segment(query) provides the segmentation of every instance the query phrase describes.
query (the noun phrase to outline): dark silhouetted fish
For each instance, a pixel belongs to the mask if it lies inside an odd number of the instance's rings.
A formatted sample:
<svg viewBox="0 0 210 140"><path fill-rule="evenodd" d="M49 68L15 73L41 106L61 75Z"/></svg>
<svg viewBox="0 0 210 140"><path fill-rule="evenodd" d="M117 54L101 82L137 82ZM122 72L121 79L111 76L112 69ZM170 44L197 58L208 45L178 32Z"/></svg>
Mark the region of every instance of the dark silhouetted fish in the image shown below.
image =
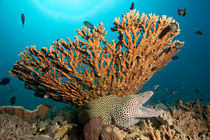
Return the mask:
<svg viewBox="0 0 210 140"><path fill-rule="evenodd" d="M22 12L21 17L22 23L22 27L24 27L25 17L25 16Z"/></svg>
<svg viewBox="0 0 210 140"><path fill-rule="evenodd" d="M172 60L176 60L180 57L177 56L174 56L173 55Z"/></svg>
<svg viewBox="0 0 210 140"><path fill-rule="evenodd" d="M196 93L200 93L200 90L196 89L195 90Z"/></svg>
<svg viewBox="0 0 210 140"><path fill-rule="evenodd" d="M198 31L194 32L199 35L203 35L203 34L199 29Z"/></svg>
<svg viewBox="0 0 210 140"><path fill-rule="evenodd" d="M180 15L185 16L187 11L186 8L184 9L178 9L178 15Z"/></svg>
<svg viewBox="0 0 210 140"><path fill-rule="evenodd" d="M133 10L134 8L134 2L132 2L130 8L130 10Z"/></svg>
<svg viewBox="0 0 210 140"><path fill-rule="evenodd" d="M178 103L183 102L179 99L174 100L175 103Z"/></svg>
<svg viewBox="0 0 210 140"><path fill-rule="evenodd" d="M92 25L89 21L84 21L83 24L88 28L92 30L93 29L94 29L93 23Z"/></svg>
<svg viewBox="0 0 210 140"><path fill-rule="evenodd" d="M10 98L10 104L13 105L16 103L16 97L14 96Z"/></svg>
<svg viewBox="0 0 210 140"><path fill-rule="evenodd" d="M1 85L7 85L9 83L11 79L9 78L3 78L0 82Z"/></svg>

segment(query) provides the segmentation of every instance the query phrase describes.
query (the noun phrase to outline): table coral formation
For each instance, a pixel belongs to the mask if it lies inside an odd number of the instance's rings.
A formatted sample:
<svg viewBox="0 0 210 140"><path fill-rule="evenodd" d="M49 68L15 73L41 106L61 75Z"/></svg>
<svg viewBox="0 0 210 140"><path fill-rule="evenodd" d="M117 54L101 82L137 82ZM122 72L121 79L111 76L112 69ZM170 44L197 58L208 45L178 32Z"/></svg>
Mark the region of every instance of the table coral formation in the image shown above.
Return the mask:
<svg viewBox="0 0 210 140"><path fill-rule="evenodd" d="M39 105L36 110L30 111L31 110L27 110L20 106L1 106L0 109L0 114L2 114L6 113L11 115L15 115L24 119L44 119L49 111L51 107L52 106L41 104L43 105Z"/></svg>
<svg viewBox="0 0 210 140"><path fill-rule="evenodd" d="M132 10L130 12L124 15L122 19L118 18L115 18L114 27L110 29L114 32L118 32L118 40L116 41L108 42L105 38L106 32L102 22L92 30L88 29L84 26L81 30L77 30L78 35L82 37L81 40L77 35L74 42L68 38L67 42L61 39L55 42L51 45L49 50L45 46L39 50L34 46L27 47L25 51L19 55L21 59L14 66L10 73L12 76L17 77L21 80L25 81L25 87L35 91L35 95L39 97L46 97L54 100L72 104L76 106L81 106L86 102L108 95L115 95L121 97L136 93L153 75L155 73L160 70L170 62L172 57L180 50L184 43L179 41L173 41L171 40L180 33L179 24L169 17L163 16L160 18L153 14L139 16L139 12Z"/></svg>

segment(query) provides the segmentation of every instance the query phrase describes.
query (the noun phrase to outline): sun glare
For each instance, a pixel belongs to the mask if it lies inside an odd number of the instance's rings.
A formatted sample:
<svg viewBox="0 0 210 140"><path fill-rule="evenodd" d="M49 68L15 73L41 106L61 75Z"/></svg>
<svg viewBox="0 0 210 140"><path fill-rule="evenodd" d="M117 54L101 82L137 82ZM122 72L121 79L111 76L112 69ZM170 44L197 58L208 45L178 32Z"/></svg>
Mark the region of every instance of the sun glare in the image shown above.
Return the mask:
<svg viewBox="0 0 210 140"><path fill-rule="evenodd" d="M89 16L93 16L99 12L101 10L107 10L107 8L109 8L110 3L114 3L113 2L112 0L72 0L32 0L33 3L37 8L53 18L57 19L74 20L80 20L85 18Z"/></svg>

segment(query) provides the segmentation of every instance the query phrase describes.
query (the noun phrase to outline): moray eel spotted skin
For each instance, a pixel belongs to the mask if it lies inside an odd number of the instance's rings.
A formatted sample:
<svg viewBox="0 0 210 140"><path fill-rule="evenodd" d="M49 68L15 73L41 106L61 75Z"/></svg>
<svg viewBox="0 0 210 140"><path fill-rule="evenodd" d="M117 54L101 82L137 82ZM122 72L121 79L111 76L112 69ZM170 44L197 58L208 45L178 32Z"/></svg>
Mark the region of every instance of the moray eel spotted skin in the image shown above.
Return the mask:
<svg viewBox="0 0 210 140"><path fill-rule="evenodd" d="M165 111L161 110L158 111L141 106L150 99L153 94L153 92L151 91L147 91L143 93L130 95L122 98L119 102L115 102L112 107L113 109L111 113L112 119L114 120L114 124L126 128L139 122L140 120L140 118L157 117L163 113Z"/></svg>
<svg viewBox="0 0 210 140"><path fill-rule="evenodd" d="M161 110L158 110L158 111L141 106L150 99L153 94L153 92L151 91L147 91L142 93L129 95L122 98L117 97L113 95L106 96L90 102L85 105L80 111L78 115L79 119L80 122L85 123L92 117L97 117L102 116L104 120L103 123L106 124L112 124L110 123L117 125L121 127L127 128L139 122L141 117L142 118L153 117L157 117L163 113L165 111Z"/></svg>

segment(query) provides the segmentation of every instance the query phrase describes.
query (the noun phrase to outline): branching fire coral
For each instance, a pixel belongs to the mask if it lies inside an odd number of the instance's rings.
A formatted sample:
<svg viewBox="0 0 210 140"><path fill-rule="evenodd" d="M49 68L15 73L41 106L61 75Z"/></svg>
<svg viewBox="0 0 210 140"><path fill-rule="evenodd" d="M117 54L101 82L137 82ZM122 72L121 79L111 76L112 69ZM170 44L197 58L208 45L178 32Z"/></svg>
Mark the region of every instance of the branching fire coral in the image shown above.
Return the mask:
<svg viewBox="0 0 210 140"><path fill-rule="evenodd" d="M153 74L160 70L171 61L171 57L175 55L185 43L171 40L180 33L179 24L171 18L166 18L166 16L159 17L153 14L147 16L143 13L139 18L139 12L132 10L123 16L122 20L119 18L115 18L114 27L110 29L118 32L118 40L116 41L108 42L105 38L106 32L102 22L92 30L82 27L82 29L77 31L78 35L82 37L82 39L76 36L74 42L68 38L67 42L61 39L55 42L51 45L49 51L45 46L39 51L35 46L27 47L25 51L19 55L21 59L14 66L10 73L12 76L17 77L21 80L25 81L25 87L35 91L35 95L41 97L47 97L54 100L72 104L76 106L80 106L89 101L108 95L115 95L120 97L135 93L153 76Z"/></svg>

